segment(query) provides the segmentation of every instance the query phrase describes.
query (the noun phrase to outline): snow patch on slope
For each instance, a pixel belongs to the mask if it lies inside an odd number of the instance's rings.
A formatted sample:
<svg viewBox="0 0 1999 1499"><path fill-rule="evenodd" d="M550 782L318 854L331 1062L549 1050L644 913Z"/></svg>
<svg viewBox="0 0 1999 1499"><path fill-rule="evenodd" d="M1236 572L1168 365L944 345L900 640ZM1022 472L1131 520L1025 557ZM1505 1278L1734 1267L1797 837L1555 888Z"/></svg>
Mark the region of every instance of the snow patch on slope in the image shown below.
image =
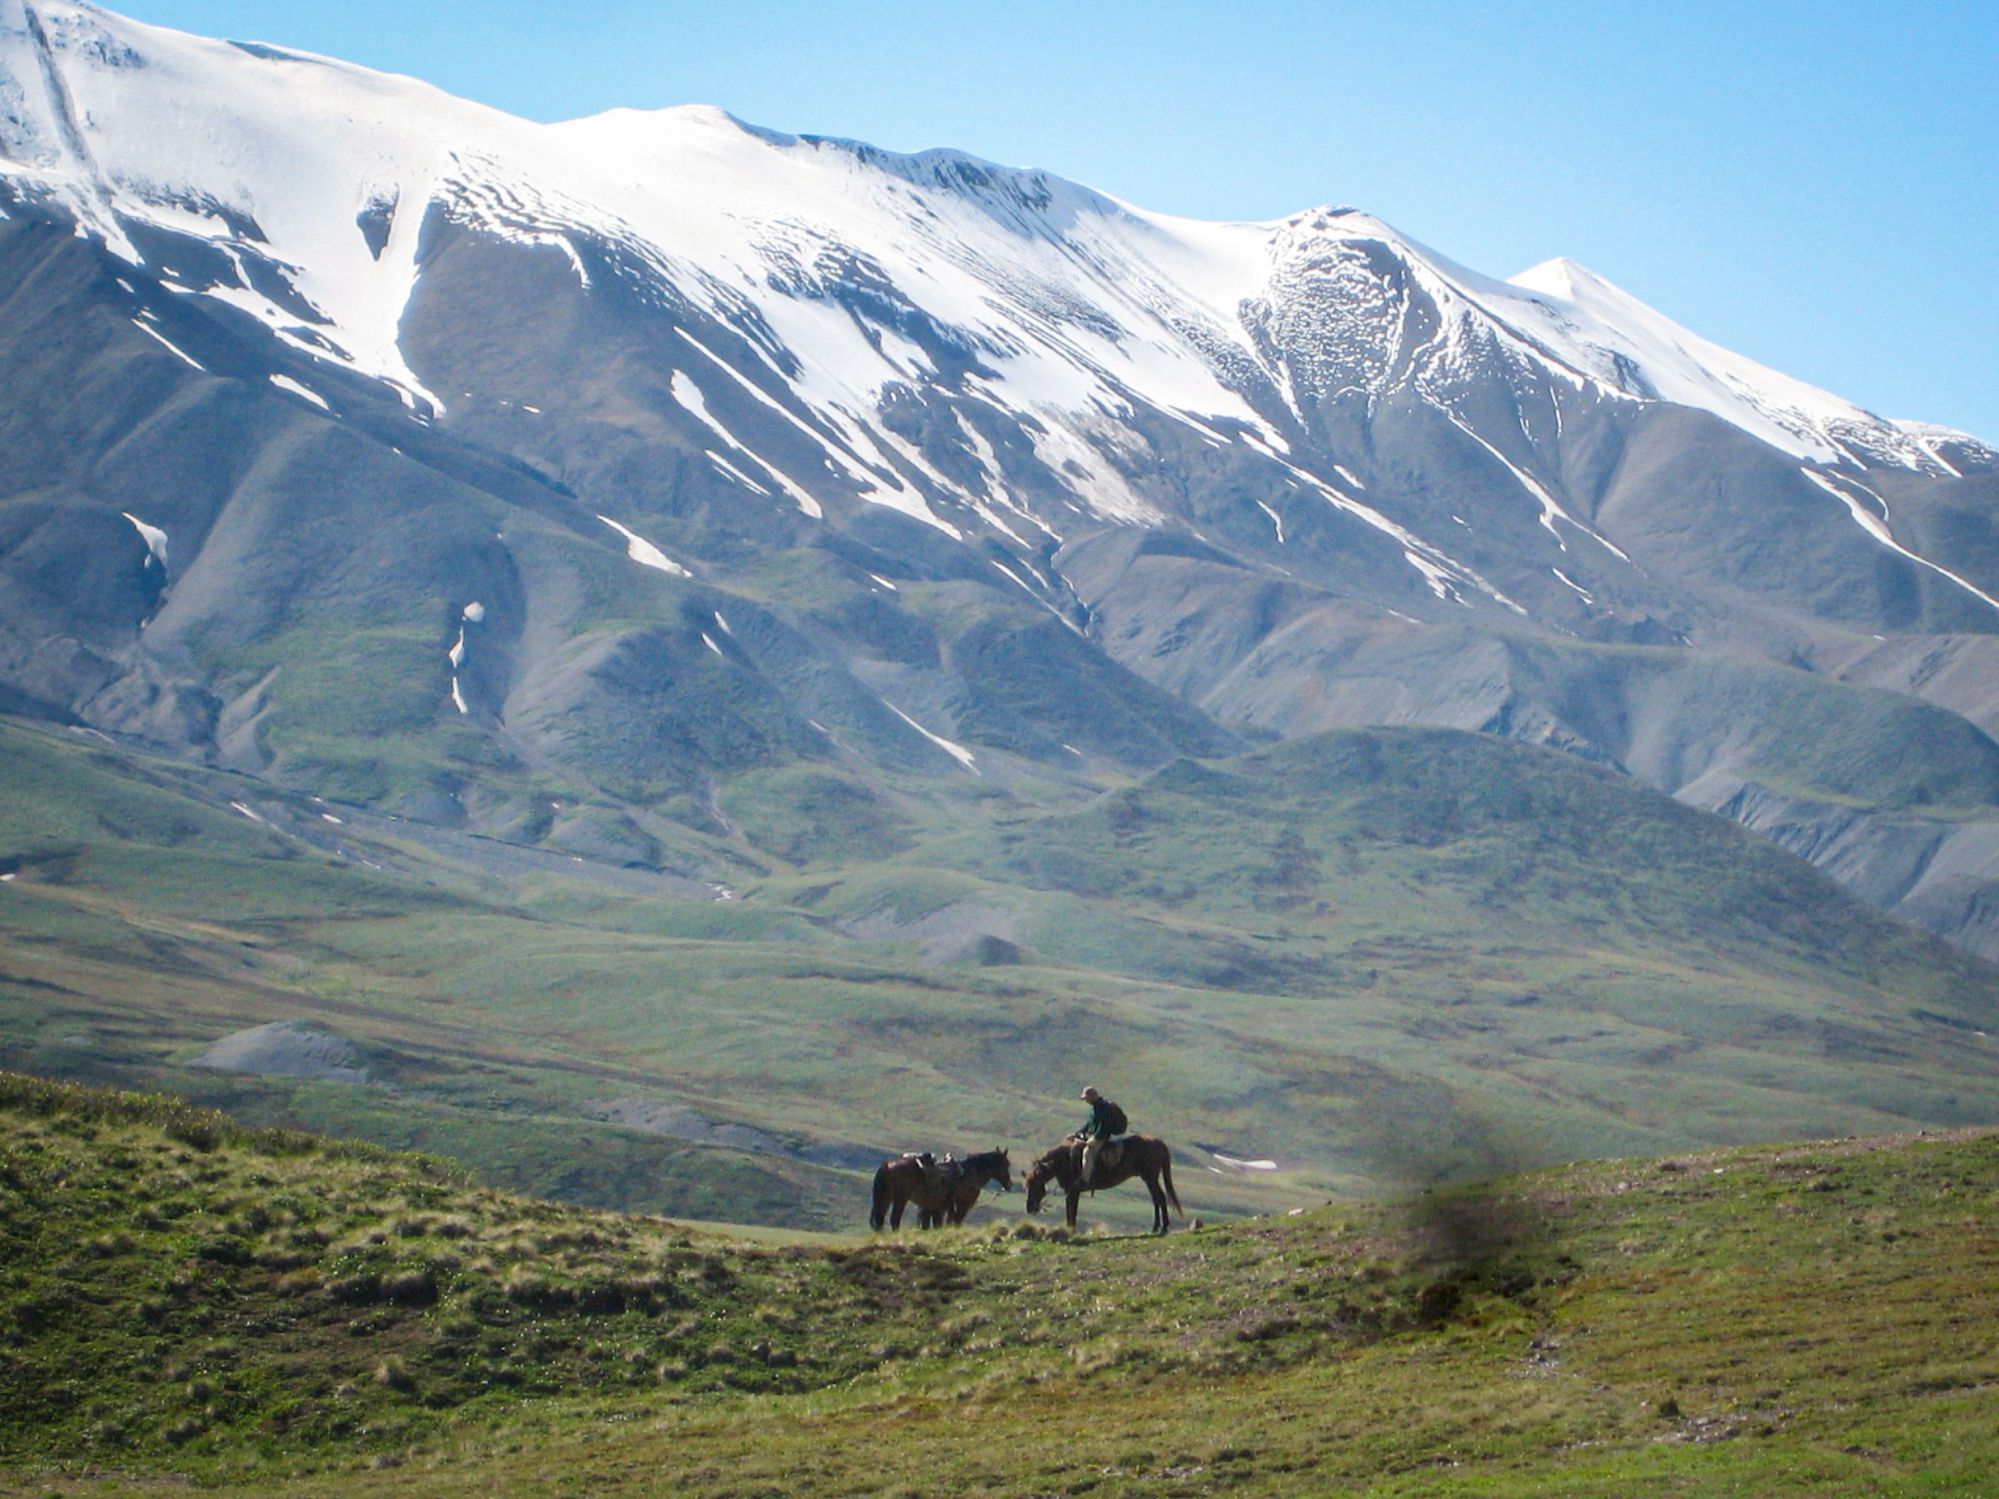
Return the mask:
<svg viewBox="0 0 1999 1499"><path fill-rule="evenodd" d="M1841 501L1855 522L1877 542L1913 562L1944 577L1994 609L1999 611L1999 599L1985 592L1960 575L1919 555L1896 540L1887 525L1887 503L1871 490L1851 479L1841 482L1822 472L1804 467L1800 472L1820 488ZM1872 514L1845 485L1850 484L1875 500L1882 510L1880 517Z"/></svg>
<svg viewBox="0 0 1999 1499"><path fill-rule="evenodd" d="M629 559L643 566L682 578L691 578L691 572L671 559L658 548L615 520L600 514L597 518L624 538L627 543L627 555Z"/></svg>
<svg viewBox="0 0 1999 1499"><path fill-rule="evenodd" d="M267 378L274 387L299 397L322 410L330 413L332 408L325 399L298 381L279 373L271 373Z"/></svg>
<svg viewBox="0 0 1999 1499"><path fill-rule="evenodd" d="M157 564L164 573L167 566L168 552L168 537L164 529L148 524L129 512L121 512L122 516L136 529L148 550L147 566Z"/></svg>
<svg viewBox="0 0 1999 1499"><path fill-rule="evenodd" d="M185 364L199 372L205 372L204 366L170 340L156 328L140 318L133 318L133 325L163 346Z"/></svg>
<svg viewBox="0 0 1999 1499"><path fill-rule="evenodd" d="M980 774L973 753L961 745L934 733L892 703L886 703L892 712L934 745L956 760L962 766L976 775Z"/></svg>

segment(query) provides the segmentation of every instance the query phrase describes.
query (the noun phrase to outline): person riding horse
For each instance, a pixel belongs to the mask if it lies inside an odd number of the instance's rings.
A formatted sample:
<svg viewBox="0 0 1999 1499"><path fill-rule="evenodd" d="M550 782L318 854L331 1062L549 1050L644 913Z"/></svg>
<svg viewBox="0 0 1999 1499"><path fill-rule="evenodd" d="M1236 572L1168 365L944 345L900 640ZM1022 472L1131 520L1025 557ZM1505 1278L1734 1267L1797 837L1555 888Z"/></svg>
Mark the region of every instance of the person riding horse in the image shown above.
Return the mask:
<svg viewBox="0 0 1999 1499"><path fill-rule="evenodd" d="M1129 1132L1129 1123L1124 1111L1104 1096L1093 1086L1085 1086L1079 1098L1091 1105L1090 1119L1072 1137L1084 1144L1080 1166L1081 1181L1086 1188L1092 1185L1098 1160L1108 1147L1112 1153L1108 1164L1115 1165L1115 1146L1111 1143L1115 1137Z"/></svg>

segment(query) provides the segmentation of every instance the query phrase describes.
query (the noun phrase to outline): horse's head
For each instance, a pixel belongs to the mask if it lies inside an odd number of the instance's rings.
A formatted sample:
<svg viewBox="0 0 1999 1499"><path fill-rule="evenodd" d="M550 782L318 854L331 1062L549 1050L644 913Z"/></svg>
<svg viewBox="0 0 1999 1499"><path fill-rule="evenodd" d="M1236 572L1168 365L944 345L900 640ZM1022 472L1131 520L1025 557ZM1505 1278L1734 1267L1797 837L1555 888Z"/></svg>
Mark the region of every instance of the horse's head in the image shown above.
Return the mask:
<svg viewBox="0 0 1999 1499"><path fill-rule="evenodd" d="M1037 1213L1046 1197L1050 1184L1057 1184L1067 1190L1071 1183L1069 1172L1073 1167L1074 1147L1066 1142L1040 1155L1028 1170L1024 1179L1027 1193L1026 1208L1031 1213Z"/></svg>
<svg viewBox="0 0 1999 1499"><path fill-rule="evenodd" d="M997 1148L989 1154L993 1164L992 1180L996 1181L1002 1192L1010 1192L1013 1188L1010 1172L1010 1162L1005 1148Z"/></svg>
<svg viewBox="0 0 1999 1499"><path fill-rule="evenodd" d="M1025 1208L1031 1214L1038 1214L1045 1200L1050 1180L1055 1176L1053 1170L1044 1159L1030 1167L1024 1179L1026 1194Z"/></svg>

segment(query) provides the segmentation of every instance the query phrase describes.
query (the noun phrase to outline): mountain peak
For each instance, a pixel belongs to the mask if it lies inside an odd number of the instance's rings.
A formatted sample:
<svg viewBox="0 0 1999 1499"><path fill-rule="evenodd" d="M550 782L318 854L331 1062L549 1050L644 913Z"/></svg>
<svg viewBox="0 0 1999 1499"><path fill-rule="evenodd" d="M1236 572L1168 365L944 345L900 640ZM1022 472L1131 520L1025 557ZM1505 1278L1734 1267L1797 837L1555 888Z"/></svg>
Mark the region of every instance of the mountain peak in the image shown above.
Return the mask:
<svg viewBox="0 0 1999 1499"><path fill-rule="evenodd" d="M1578 284L1600 283L1601 278L1566 256L1557 256L1539 263L1509 278L1509 284L1531 292L1538 292L1565 299L1573 297Z"/></svg>

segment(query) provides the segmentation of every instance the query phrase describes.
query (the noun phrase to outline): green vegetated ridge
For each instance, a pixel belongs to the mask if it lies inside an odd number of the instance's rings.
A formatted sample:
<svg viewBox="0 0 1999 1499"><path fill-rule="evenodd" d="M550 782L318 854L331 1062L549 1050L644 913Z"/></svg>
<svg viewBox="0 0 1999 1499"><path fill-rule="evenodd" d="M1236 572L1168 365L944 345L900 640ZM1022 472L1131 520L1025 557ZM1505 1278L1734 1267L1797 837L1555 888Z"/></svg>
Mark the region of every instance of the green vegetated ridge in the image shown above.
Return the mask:
<svg viewBox="0 0 1999 1499"><path fill-rule="evenodd" d="M677 874L462 835L123 750L85 735L7 724L0 845L0 1061L36 1073L179 1092L257 1123L302 1126L451 1155L491 1182L598 1206L829 1229L860 1221L870 1161L903 1146L1012 1147L1018 1161L1077 1122L1076 1088L1093 1080L1174 1145L1196 1210L1224 1216L1572 1158L1789 1137L1984 1123L1999 1117L1999 974L1863 907L1807 867L1730 825L1555 753L1443 730L1339 731L1219 761L1179 761L1130 784L848 783L837 773L753 772L715 788L727 834L684 834L691 872ZM220 1072L193 1065L218 1038L279 1019L304 1022L350 1049L342 1078ZM1242 1172L1224 1158L1277 1160L1278 1172ZM1113 1221L1138 1221L1138 1202L1105 1202Z"/></svg>
<svg viewBox="0 0 1999 1499"><path fill-rule="evenodd" d="M782 1493L1761 1494L1981 1493L1999 1452L1999 1137L1988 1132L1763 1146L1563 1167L1460 1188L1144 1237L1053 1231L1006 1213L920 1240L790 1234L749 1240L481 1189L438 1160L240 1125L182 1102L0 1075L0 1489L97 1495L181 1489L243 1494Z"/></svg>

